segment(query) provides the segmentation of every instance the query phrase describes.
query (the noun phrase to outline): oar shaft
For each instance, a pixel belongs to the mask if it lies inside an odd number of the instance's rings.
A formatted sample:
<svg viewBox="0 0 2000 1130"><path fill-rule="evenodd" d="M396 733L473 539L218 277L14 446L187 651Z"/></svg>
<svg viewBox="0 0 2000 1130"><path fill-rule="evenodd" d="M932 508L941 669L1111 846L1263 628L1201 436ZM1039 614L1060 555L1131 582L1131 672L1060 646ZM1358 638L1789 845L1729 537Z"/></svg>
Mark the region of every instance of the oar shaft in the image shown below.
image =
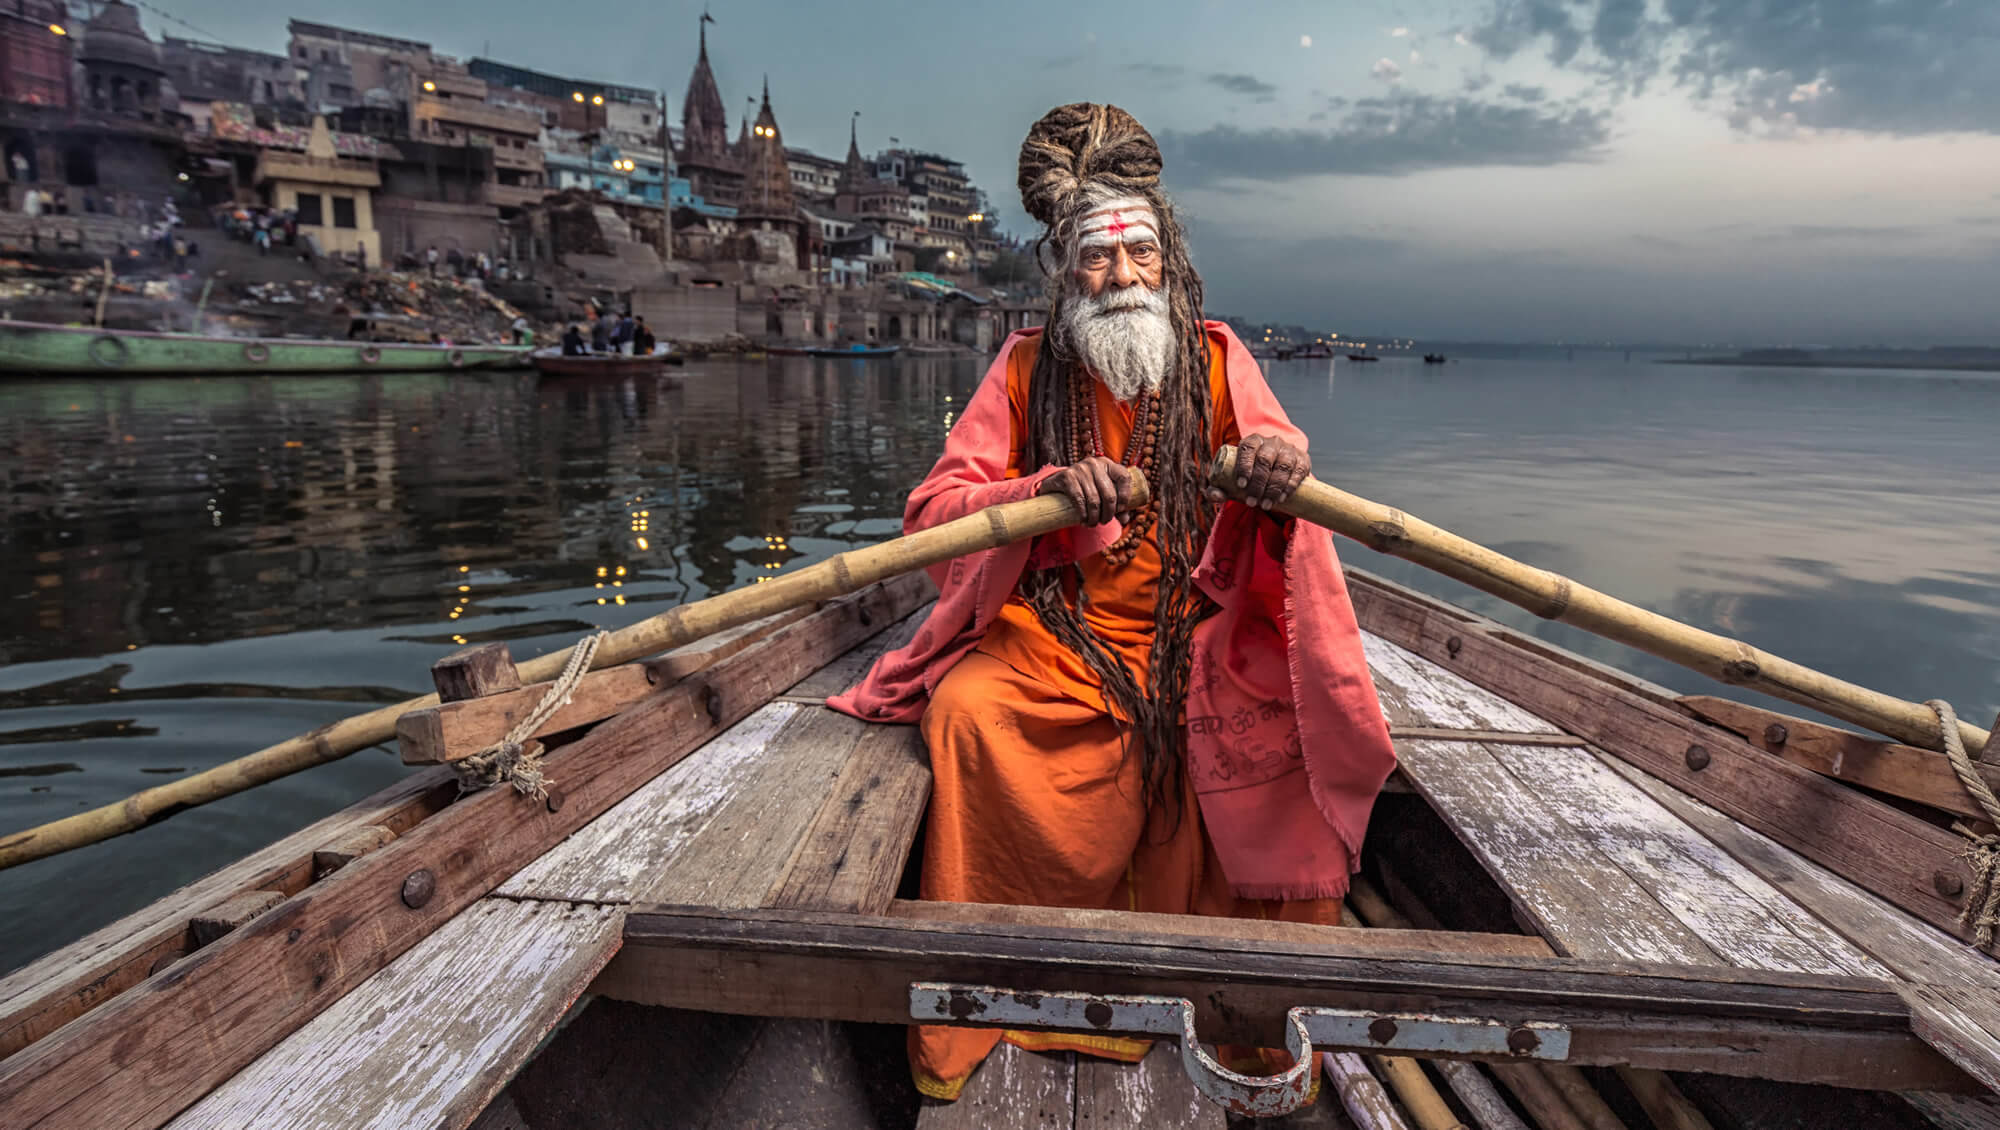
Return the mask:
<svg viewBox="0 0 2000 1130"><path fill-rule="evenodd" d="M1066 495L1053 494L997 506L920 532L842 553L774 580L683 605L611 633L598 649L593 666L610 666L667 650L792 608L849 594L875 583L965 555L1057 531L1078 523L1078 512ZM145 790L121 801L0 838L0 870L143 828L171 815L393 739L397 720L406 712L439 704L434 693L351 717L165 785ZM527 683L550 681L560 673L572 651L567 648L519 664L520 677ZM1135 506L1145 505L1146 483L1135 472Z"/></svg>
<svg viewBox="0 0 2000 1130"><path fill-rule="evenodd" d="M1941 748L1937 715L1928 707L1853 684L1732 639L1673 620L1548 571L1521 562L1397 510L1340 490L1310 476L1278 510L1339 532L1378 551L1412 561L1549 619L1569 624L1700 672L1727 684L1747 687L1922 747ZM1235 494L1235 447L1220 450L1210 473L1215 485ZM1976 756L1988 739L1988 731L1960 719L1960 738Z"/></svg>

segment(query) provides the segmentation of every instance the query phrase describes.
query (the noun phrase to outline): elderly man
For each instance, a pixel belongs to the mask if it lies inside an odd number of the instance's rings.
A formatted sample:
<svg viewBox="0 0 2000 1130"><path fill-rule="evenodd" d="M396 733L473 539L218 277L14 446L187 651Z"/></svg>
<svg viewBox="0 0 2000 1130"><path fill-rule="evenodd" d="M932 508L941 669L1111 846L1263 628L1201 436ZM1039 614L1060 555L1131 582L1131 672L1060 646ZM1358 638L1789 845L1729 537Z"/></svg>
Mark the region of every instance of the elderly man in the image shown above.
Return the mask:
<svg viewBox="0 0 2000 1130"><path fill-rule="evenodd" d="M1077 103L1053 110L1032 128L1021 152L1019 181L1027 211L1048 228L1040 246L1054 296L1046 329L1012 336L952 430L940 461L907 502L905 528L914 531L996 504L1058 491L1076 501L1086 524L1053 536L960 559L937 571L941 600L910 646L888 655L834 706L871 720L921 722L935 777L921 872L925 899L1264 917L1333 924L1357 860L1370 806L1395 760L1328 532L1271 512L1309 473L1304 438L1285 417L1247 352L1224 324L1201 321L1202 287L1159 181L1160 153L1145 128L1117 107ZM912 1071L924 1094L951 1100L997 1041L1137 1060L1146 1042L1097 1036L922 1027L911 1031ZM1205 486L1213 452L1238 442L1240 503ZM1151 500L1132 513L1131 470L1146 474Z"/></svg>

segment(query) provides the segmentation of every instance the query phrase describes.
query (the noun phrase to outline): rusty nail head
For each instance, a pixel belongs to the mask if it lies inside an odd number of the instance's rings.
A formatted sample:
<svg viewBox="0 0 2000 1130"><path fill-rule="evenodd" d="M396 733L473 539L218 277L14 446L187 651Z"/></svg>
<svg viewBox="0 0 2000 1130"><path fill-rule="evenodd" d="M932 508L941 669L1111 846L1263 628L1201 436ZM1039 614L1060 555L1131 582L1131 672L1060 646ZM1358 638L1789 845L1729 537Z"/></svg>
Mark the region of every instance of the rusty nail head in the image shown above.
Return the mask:
<svg viewBox="0 0 2000 1130"><path fill-rule="evenodd" d="M1541 1037L1534 1031L1524 1026L1510 1030L1507 1040L1508 1048L1517 1055L1529 1055L1541 1046Z"/></svg>
<svg viewBox="0 0 2000 1130"><path fill-rule="evenodd" d="M1685 760L1689 770L1700 771L1708 767L1711 762L1711 755L1703 745L1695 744L1689 746L1685 755Z"/></svg>
<svg viewBox="0 0 2000 1130"><path fill-rule="evenodd" d="M1957 898L1963 893L1964 887L1963 881L1958 875L1942 870L1934 872L1933 881L1934 889L1942 896L1948 898Z"/></svg>
<svg viewBox="0 0 2000 1130"><path fill-rule="evenodd" d="M1764 732L1765 741L1771 745L1783 745L1788 741L1789 735L1788 729L1784 724L1775 722L1767 726Z"/></svg>
<svg viewBox="0 0 2000 1130"><path fill-rule="evenodd" d="M545 803L547 811L551 813L559 812L565 803L566 797L559 787L551 786L545 787Z"/></svg>
<svg viewBox="0 0 2000 1130"><path fill-rule="evenodd" d="M401 897L405 905L412 909L420 909L428 903L435 892L435 875L428 869L418 869L410 874L402 884Z"/></svg>
<svg viewBox="0 0 2000 1130"><path fill-rule="evenodd" d="M1449 656L1455 659L1464 645L1461 637L1455 635L1448 638L1446 642L1446 649Z"/></svg>
<svg viewBox="0 0 2000 1130"><path fill-rule="evenodd" d="M1396 1036L1398 1029L1394 1020L1386 1017L1374 1019L1369 1025L1368 1030L1369 1039L1377 1044L1386 1045L1393 1041Z"/></svg>
<svg viewBox="0 0 2000 1130"><path fill-rule="evenodd" d="M704 706L711 724L719 725L723 713L721 692L712 685L706 688L704 698Z"/></svg>

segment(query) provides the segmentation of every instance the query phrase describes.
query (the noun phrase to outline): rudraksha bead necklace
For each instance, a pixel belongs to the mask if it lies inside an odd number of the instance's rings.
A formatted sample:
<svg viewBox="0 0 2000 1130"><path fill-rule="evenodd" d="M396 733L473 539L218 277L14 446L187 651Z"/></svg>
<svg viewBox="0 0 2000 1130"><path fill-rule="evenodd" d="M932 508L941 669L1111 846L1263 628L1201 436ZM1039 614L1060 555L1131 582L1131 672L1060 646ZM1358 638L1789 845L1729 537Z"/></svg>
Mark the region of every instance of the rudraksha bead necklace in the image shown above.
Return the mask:
<svg viewBox="0 0 2000 1130"><path fill-rule="evenodd" d="M1105 456L1105 445L1097 406L1096 379L1086 376L1081 379L1071 378L1069 401L1069 462L1072 466L1086 458ZM1146 475L1150 484L1154 479L1154 467L1160 439L1162 414L1156 393L1142 392L1135 406L1133 423L1122 461L1125 466L1138 469ZM1156 502L1150 501L1126 523L1120 537L1103 551L1111 564L1121 566L1132 559L1156 518Z"/></svg>

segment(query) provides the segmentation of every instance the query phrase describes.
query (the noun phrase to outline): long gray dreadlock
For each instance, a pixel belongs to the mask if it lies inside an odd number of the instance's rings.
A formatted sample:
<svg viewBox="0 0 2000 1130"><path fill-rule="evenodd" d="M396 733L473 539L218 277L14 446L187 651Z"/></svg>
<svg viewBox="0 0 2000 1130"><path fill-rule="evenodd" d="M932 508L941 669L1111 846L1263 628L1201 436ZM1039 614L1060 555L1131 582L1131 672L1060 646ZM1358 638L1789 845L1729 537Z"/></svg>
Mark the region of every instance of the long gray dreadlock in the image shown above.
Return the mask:
<svg viewBox="0 0 2000 1130"><path fill-rule="evenodd" d="M1081 614L1081 572L1074 565L1025 573L1018 588L1044 625L1100 677L1108 702L1134 724L1125 737L1128 758L1135 738L1143 752L1143 774L1148 810L1165 812L1169 831L1179 823L1185 736L1180 716L1188 689L1194 626L1211 609L1192 581L1214 513L1203 488L1212 428L1208 346L1202 322L1203 288L1188 256L1185 238L1159 185L1162 158L1155 140L1130 114L1114 106L1075 102L1052 110L1031 128L1019 156L1019 185L1027 212L1047 227L1035 248L1049 281L1051 310L1031 376L1030 418L1025 467L1068 463L1072 437L1067 405L1072 381L1090 381L1064 328L1077 226L1096 202L1114 196L1138 196L1150 204L1157 218L1170 318L1181 347L1159 391L1162 428L1150 487L1158 515L1154 528L1164 565L1156 605L1148 687L1095 633Z"/></svg>

